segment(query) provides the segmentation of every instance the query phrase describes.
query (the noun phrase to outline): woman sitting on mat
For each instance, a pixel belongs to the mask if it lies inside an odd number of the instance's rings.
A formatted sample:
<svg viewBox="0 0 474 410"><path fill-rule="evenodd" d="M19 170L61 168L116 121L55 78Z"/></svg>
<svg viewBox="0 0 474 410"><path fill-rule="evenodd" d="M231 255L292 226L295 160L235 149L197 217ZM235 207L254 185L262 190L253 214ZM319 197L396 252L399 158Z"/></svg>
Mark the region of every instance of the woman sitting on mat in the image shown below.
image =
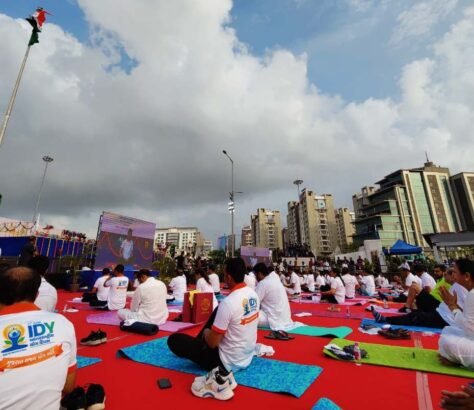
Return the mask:
<svg viewBox="0 0 474 410"><path fill-rule="evenodd" d="M321 300L326 300L330 303L339 304L343 304L345 301L345 294L346 296L345 287L343 281L340 276L340 272L338 268L335 267L330 270L329 274L330 278L330 289L326 291L321 291Z"/></svg>
<svg viewBox="0 0 474 410"><path fill-rule="evenodd" d="M204 269L199 268L195 270L196 288L196 290L205 293L212 293L213 297L213 310L217 308L218 304L217 299L214 293L214 289L211 283L211 281L207 273Z"/></svg>
<svg viewBox="0 0 474 410"><path fill-rule="evenodd" d="M440 292L442 298L454 316L454 323L444 328L439 340L439 352L442 363L448 365L461 365L470 369L474 369L474 261L466 259L460 259L455 262L454 269L454 278L456 282L466 288L468 292L462 309L458 306L458 302L456 293L451 294L447 289L441 288Z"/></svg>

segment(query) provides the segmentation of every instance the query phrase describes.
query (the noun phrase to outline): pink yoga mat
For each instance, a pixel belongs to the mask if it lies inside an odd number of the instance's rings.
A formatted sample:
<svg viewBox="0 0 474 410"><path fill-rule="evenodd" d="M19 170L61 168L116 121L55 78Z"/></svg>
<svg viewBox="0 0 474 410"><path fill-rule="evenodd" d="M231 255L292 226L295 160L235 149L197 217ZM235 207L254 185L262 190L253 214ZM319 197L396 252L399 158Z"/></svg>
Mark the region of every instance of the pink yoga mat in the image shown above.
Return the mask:
<svg viewBox="0 0 474 410"><path fill-rule="evenodd" d="M120 320L117 315L117 313L112 311L113 312L106 312L87 316L86 320L88 323L119 326L120 324ZM168 321L158 327L160 330L173 333L182 330L187 329L199 325L199 324L184 322L178 322Z"/></svg>
<svg viewBox="0 0 474 410"><path fill-rule="evenodd" d="M366 304L369 302L366 300L352 300L344 303L335 305L336 306L350 306L361 305L361 306ZM291 302L298 304L298 303L305 304L322 304L329 305L328 303L314 302L316 301L308 300L303 300L305 299L300 300L292 299Z"/></svg>

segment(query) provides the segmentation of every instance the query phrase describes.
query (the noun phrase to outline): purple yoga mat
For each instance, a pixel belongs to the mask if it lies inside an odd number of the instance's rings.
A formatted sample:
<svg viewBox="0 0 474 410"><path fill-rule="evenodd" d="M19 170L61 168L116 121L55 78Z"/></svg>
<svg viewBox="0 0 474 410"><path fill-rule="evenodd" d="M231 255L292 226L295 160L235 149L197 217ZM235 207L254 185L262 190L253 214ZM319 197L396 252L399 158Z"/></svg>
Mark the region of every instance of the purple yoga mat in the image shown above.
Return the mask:
<svg viewBox="0 0 474 410"><path fill-rule="evenodd" d="M350 301L346 301L345 303L336 305L334 306L353 306L358 305L362 306L368 303L368 301L366 300L352 300ZM300 303L303 304L324 304L328 305L330 304L317 302L310 300L296 300L294 299L290 301L296 304Z"/></svg>
<svg viewBox="0 0 474 410"><path fill-rule="evenodd" d="M120 320L118 317L116 312L112 311L87 316L86 321L89 323L107 325L120 326ZM199 325L199 324L184 322L178 322L168 321L158 327L160 330L173 333L182 330L187 329Z"/></svg>

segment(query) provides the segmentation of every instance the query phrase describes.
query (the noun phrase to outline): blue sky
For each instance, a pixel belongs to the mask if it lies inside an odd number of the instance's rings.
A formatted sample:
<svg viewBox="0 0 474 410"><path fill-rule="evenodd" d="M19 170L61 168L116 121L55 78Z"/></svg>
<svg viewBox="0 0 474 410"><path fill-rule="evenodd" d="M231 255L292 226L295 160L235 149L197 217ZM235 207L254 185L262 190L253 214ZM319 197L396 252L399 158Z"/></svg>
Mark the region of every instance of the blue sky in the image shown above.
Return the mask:
<svg viewBox="0 0 474 410"><path fill-rule="evenodd" d="M371 97L375 98L398 97L398 78L401 67L411 60L431 55L431 51L424 42L425 38L429 40L438 33L443 33L457 15L454 13L435 27L430 37L416 39L400 46L390 46L389 42L398 14L413 3L411 0L401 0L384 7L383 0L366 1L372 5L365 10L350 6L350 0L257 0L235 0L232 15L231 27L235 28L239 39L247 45L253 54L264 55L266 51L278 48L286 48L297 54L306 53L308 57L308 77L322 92L341 95L346 100L361 101ZM83 13L74 0L45 0L40 4L55 15L50 20L72 33L82 42L88 42L89 29ZM14 17L22 17L28 15L34 8L34 3L28 0L17 0L0 3L0 11ZM362 4L364 0L353 0ZM124 64L131 64L123 58Z"/></svg>

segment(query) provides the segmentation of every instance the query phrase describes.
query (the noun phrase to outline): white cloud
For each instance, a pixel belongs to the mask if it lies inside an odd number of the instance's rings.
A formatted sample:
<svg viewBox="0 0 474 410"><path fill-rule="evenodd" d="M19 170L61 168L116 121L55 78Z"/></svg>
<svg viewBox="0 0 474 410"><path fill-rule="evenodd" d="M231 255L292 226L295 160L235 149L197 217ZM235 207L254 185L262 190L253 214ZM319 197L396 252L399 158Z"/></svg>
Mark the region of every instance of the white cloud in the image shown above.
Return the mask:
<svg viewBox="0 0 474 410"><path fill-rule="evenodd" d="M442 20L448 16L456 7L458 0L428 0L430 1L417 2L410 8L400 13L397 18L397 26L394 28L391 39L391 44L398 45L404 41L409 39L413 40L430 33L433 28Z"/></svg>
<svg viewBox="0 0 474 410"><path fill-rule="evenodd" d="M95 45L86 46L54 24L48 24L41 36L41 44L33 47L5 143L0 149L0 186L5 199L0 212L6 216L27 217L31 214L42 171L41 156L49 152L56 161L51 165L41 207L43 216L92 233L101 210L111 210L154 221L162 225L198 225L211 239L228 229L227 198L230 182L229 162L220 152L226 148L235 160L236 188L246 193L237 199L237 226L248 224L249 213L262 206L284 210L286 201L294 197L293 179L301 176L308 188L335 194L337 204L349 206L352 193L397 168L419 166L427 148L434 161L457 170L469 170L472 163L471 126L474 120L474 80L466 67L474 66L471 40L474 36L471 9L434 47L434 57L413 61L404 68L400 76L401 99L369 99L358 104L324 93L308 81L306 55L297 56L286 50L273 50L262 58L252 55L238 39L229 24L231 1L168 1L124 0L118 8L112 0L79 0L94 31ZM7 101L28 36L26 23L0 15L0 53L4 56L0 81L0 101ZM117 53L103 50L113 50L118 42L138 65L128 75L117 67L112 71L105 69L116 62Z"/></svg>

